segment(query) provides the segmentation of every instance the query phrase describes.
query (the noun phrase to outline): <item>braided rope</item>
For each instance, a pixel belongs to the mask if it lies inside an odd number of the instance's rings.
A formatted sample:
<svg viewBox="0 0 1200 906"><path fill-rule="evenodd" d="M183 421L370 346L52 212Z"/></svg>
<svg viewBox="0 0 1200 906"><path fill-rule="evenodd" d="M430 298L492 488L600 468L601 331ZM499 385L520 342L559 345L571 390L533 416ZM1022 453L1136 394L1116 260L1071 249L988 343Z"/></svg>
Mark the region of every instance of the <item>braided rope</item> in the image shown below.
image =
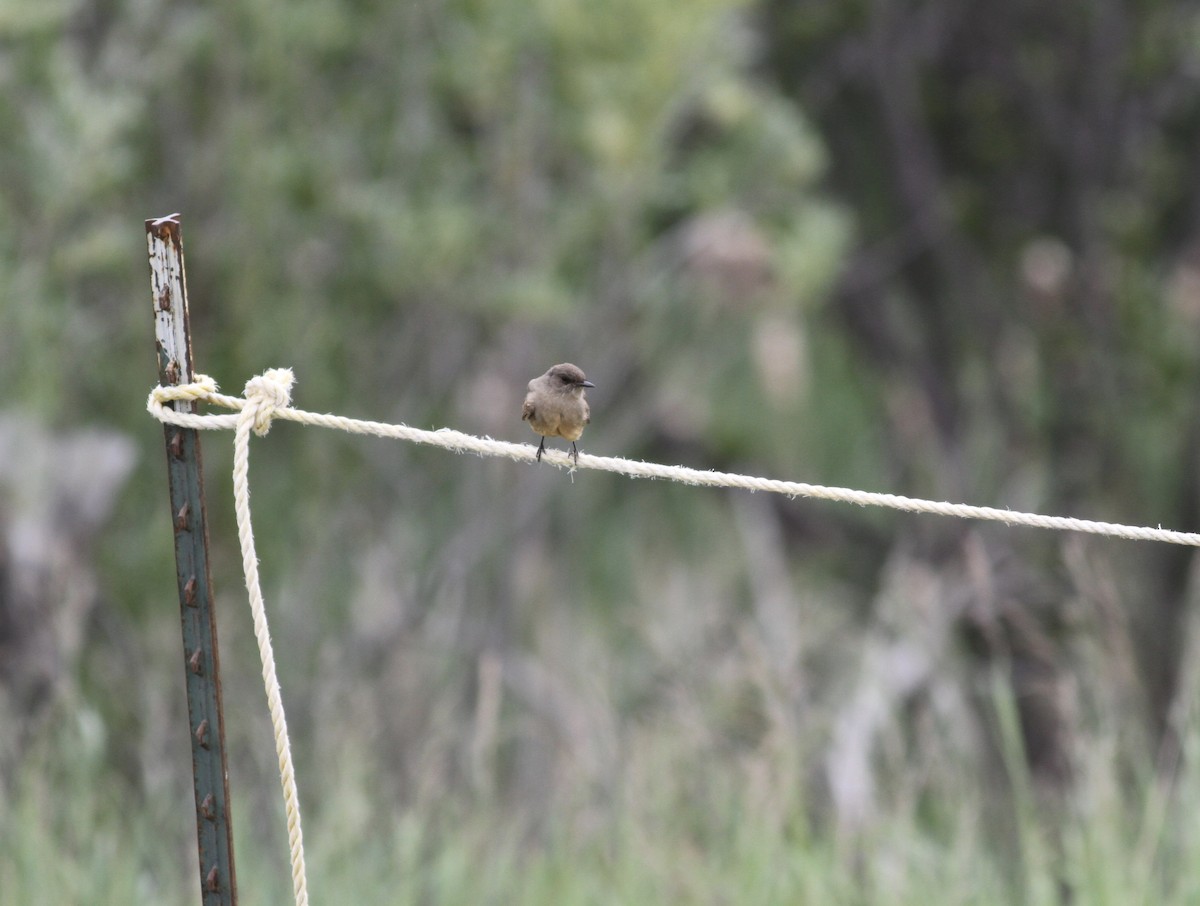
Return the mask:
<svg viewBox="0 0 1200 906"><path fill-rule="evenodd" d="M228 418L230 423L221 426L235 429L233 476L235 510L245 579L262 668L262 674L272 725L287 825L295 904L307 906L308 898L299 802L286 722L260 581L251 520L249 482L249 441L251 432L262 436L268 433L273 416L289 407L292 372L286 369L273 369L246 383L244 399L219 395L215 381L206 376L198 376L193 383L155 390L151 395L151 411L164 422L180 414L163 405L170 400L206 401L241 410Z"/></svg>
<svg viewBox="0 0 1200 906"><path fill-rule="evenodd" d="M235 430L233 478L236 516L245 577L273 730L287 821L295 900L298 906L308 906L299 803L284 712L260 584L250 514L248 467L250 433L265 436L275 418L357 434L390 438L439 447L455 452L507 458L521 462L537 462L537 449L531 445L511 443L445 429L430 431L405 426L308 412L290 407L290 391L295 377L290 369L271 369L247 382L243 398L220 394L214 379L199 374L191 384L155 388L149 396L148 410L157 420L187 428ZM613 472L635 478L663 479L695 486L735 488L916 512L1064 531L1074 531L1127 539L1200 546L1200 534L1021 512L802 483L579 453L577 461L562 451L544 451L542 459L557 466ZM177 412L165 404L178 400L209 403L236 411L228 415Z"/></svg>
<svg viewBox="0 0 1200 906"><path fill-rule="evenodd" d="M1126 539L1200 546L1200 534L1058 516L1048 516L1003 509L906 497L898 495L788 481L579 453L577 464L564 452L546 450L541 459L559 466L613 472L635 478L663 479L696 486L735 488L849 503L960 518L982 520L1061 531L1073 531ZM268 413L255 416L260 419L276 418L358 434L390 438L439 447L455 452L507 458L518 462L535 462L537 449L531 445L506 442L446 429L429 431L398 424L381 423L295 409L286 403L272 405ZM249 400L218 393L212 379L200 375L194 384L154 388L147 407L158 420L195 429L230 429L238 426L242 415L196 414L176 412L163 404L172 399L198 400L242 411ZM286 375L289 390L293 372L287 369L272 369L261 377Z"/></svg>

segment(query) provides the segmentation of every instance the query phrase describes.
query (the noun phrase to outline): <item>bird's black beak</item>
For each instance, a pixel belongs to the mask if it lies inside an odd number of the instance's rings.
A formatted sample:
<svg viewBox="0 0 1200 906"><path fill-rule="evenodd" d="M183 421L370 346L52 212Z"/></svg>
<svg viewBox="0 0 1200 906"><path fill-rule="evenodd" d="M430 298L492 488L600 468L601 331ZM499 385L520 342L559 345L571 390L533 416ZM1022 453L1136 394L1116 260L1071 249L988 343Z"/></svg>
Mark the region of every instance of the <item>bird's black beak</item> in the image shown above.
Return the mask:
<svg viewBox="0 0 1200 906"><path fill-rule="evenodd" d="M596 385L590 381L584 380L581 384L582 387L587 388L594 388Z"/></svg>

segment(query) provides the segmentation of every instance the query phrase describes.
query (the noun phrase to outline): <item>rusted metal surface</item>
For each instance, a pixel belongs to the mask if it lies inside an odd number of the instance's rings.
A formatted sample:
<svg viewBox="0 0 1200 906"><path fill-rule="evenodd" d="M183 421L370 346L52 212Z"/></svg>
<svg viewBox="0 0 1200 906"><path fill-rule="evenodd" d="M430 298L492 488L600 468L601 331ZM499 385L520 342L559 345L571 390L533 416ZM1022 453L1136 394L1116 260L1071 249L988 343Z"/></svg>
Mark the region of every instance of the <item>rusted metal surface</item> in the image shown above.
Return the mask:
<svg viewBox="0 0 1200 906"><path fill-rule="evenodd" d="M237 903L217 637L208 554L208 538L201 455L197 431L165 425L165 437L183 641L184 666L193 768L201 900L204 906ZM189 326L181 231L177 215L146 221L160 385L192 382L194 373ZM187 400L171 403L177 410L194 411L195 405Z"/></svg>

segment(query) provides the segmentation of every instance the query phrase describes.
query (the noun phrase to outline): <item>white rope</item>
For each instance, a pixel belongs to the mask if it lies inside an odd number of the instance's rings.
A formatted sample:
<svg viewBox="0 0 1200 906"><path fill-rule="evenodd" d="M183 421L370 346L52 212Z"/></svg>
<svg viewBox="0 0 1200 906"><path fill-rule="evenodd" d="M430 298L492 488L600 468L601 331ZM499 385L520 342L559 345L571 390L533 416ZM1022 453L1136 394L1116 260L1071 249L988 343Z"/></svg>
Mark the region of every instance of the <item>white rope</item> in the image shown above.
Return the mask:
<svg viewBox="0 0 1200 906"><path fill-rule="evenodd" d="M262 673L274 734L288 830L295 903L306 906L308 901L299 803L284 712L261 589L250 514L248 466L250 432L264 437L276 418L353 433L404 440L482 456L506 457L515 461L537 462L537 449L531 445L511 443L445 429L435 431L303 411L290 407L290 390L295 378L291 369L271 369L247 382L243 398L220 394L214 379L198 374L194 383L153 389L148 399L148 410L158 421L192 429L231 429L235 431L233 478L235 507L245 578L262 665ZM901 510L1130 539L1200 546L1200 534L1019 512L855 490L590 455L580 453L575 467L612 472L636 478L664 479L696 486L737 488ZM218 415L177 412L165 404L178 400L208 403L235 410L233 415ZM540 458L552 464L571 468L574 460L564 452L546 450Z"/></svg>
<svg viewBox="0 0 1200 906"><path fill-rule="evenodd" d="M262 673L272 722L287 822L296 906L308 905L299 803L284 712L259 578L250 512L248 466L250 432L264 437L275 418L355 433L404 440L482 456L506 457L515 461L537 462L537 449L531 445L511 443L445 429L435 431L303 411L290 407L290 390L295 377L290 369L271 369L247 382L243 397L223 396L212 379L199 374L193 383L155 389L149 394L148 411L160 421L191 429L234 429L235 435L233 478L236 516L246 584L263 668ZM1027 513L741 475L579 453L577 467L617 473L636 478L665 479L695 486L726 487L821 499L916 512L1131 539L1200 546L1200 534ZM177 400L205 402L236 410L231 416L177 412L165 404ZM573 467L573 458L560 451L546 450L541 459L557 466Z"/></svg>
<svg viewBox="0 0 1200 906"><path fill-rule="evenodd" d="M1056 516L1047 516L995 508L911 498L897 495L771 479L579 453L577 468L613 472L636 478L664 479L696 486L726 487L828 500L923 513L1064 531L1074 531L1127 539L1200 546L1200 534ZM446 429L430 431L402 425L359 420L291 408L286 402L266 408L256 405L256 418L268 425L272 417L359 434L391 438L445 448L455 452L507 458L524 462L536 462L535 446L505 442ZM176 412L163 404L176 399L203 401L243 412L250 400L220 394L211 378L199 376L194 384L154 388L148 402L149 412L161 421L194 429L229 429L238 427L243 415L207 415ZM570 468L574 460L564 452L546 450L541 460ZM261 379L280 380L279 375L286 375L289 392L292 379L291 369L271 369Z"/></svg>
<svg viewBox="0 0 1200 906"><path fill-rule="evenodd" d="M294 897L297 906L307 906L308 898L299 802L286 722L260 582L250 512L248 465L250 432L263 436L269 431L272 418L278 411L288 407L293 374L289 369L273 369L246 383L245 400L236 400L241 412L236 415L233 478L236 517L245 579L262 666L262 674L273 730L287 825ZM219 398L212 378L199 376L195 384L172 388L173 398L197 400Z"/></svg>

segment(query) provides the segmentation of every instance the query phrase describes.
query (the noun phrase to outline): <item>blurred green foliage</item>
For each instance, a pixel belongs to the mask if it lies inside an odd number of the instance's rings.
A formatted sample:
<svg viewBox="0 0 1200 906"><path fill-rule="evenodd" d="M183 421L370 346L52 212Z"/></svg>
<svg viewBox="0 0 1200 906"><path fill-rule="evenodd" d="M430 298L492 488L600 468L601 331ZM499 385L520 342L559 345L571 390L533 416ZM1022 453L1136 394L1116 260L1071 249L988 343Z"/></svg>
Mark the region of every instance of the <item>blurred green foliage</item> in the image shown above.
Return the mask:
<svg viewBox="0 0 1200 906"><path fill-rule="evenodd" d="M147 814L189 812L170 546L158 428L143 411L154 370L141 221L182 211L196 361L231 392L266 367L293 366L299 407L530 441L518 415L525 382L556 361L576 361L596 383L586 451L1192 530L1200 519L1194 391L1200 372L1197 14L1188 3L953 4L617 0L169 3L158 0L7 0L0 17L0 381L10 407L62 429L107 426L137 439L143 465L84 556L99 575L82 661L62 665L62 688L32 724L44 743L5 783L33 852L0 851L27 879L72 824L104 827L104 801L40 819L42 758L76 790L107 776ZM499 463L280 426L251 453L256 530L305 809L339 884L392 884L392 847L428 871L411 900L478 902L476 863L529 901L668 900L878 899L901 871L900 903L1009 871L1042 833L1053 856L995 894L1039 903L1058 880L1086 891L1088 875L1128 842L1108 826L1072 825L1063 805L1153 801L1142 772L1192 732L1188 688L1196 583L1187 553L1004 531ZM282 842L271 749L245 610L228 491L228 437L204 437L234 786L242 839ZM94 727L86 766L48 754L82 714ZM1013 687L1015 717L981 689L999 670ZM1111 774L1077 763L1088 746L1112 748ZM1175 857L1156 841L1142 851L1145 879ZM381 837L360 878L346 843ZM1022 772L1024 753L1032 804L1005 799ZM113 901L141 882L115 877ZM53 898L78 897L67 875ZM826 855L840 868L813 878ZM1103 797L1126 774L1140 781Z"/></svg>

